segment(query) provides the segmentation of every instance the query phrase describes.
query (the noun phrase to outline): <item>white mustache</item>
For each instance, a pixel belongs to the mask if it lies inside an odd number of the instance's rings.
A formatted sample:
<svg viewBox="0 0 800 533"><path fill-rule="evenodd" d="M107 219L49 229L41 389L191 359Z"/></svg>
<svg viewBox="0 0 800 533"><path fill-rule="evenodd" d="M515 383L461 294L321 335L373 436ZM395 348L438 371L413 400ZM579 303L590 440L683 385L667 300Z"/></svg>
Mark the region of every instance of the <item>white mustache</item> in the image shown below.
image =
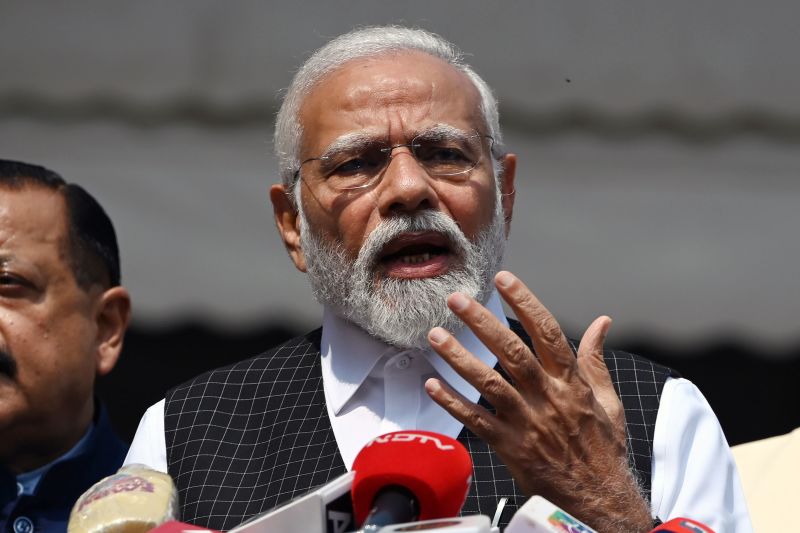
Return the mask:
<svg viewBox="0 0 800 533"><path fill-rule="evenodd" d="M438 211L429 210L411 214L403 214L383 221L370 233L359 251L355 264L355 268L366 268L371 271L376 265L384 248L393 240L406 233L419 232L435 232L445 237L451 251L462 259L465 255L470 243L453 219Z"/></svg>

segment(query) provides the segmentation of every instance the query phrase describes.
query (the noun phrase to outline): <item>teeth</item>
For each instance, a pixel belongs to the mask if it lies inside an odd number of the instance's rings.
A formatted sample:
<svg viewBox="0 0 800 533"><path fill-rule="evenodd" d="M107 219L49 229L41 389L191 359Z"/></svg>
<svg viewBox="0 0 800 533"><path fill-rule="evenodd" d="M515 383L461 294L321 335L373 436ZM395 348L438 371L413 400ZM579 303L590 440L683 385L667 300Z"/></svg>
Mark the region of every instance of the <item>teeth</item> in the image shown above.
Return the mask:
<svg viewBox="0 0 800 533"><path fill-rule="evenodd" d="M417 264L429 261L432 257L430 253L423 253L421 254L412 255L408 256L403 256L400 261L404 264Z"/></svg>

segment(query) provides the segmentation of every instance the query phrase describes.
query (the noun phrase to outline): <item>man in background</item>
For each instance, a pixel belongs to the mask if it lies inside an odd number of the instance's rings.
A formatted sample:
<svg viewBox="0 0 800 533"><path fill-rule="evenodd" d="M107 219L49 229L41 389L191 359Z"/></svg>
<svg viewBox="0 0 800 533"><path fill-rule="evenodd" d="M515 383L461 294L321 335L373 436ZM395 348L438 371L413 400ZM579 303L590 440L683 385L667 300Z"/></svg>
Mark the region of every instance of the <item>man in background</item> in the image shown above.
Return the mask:
<svg viewBox="0 0 800 533"><path fill-rule="evenodd" d="M120 286L119 252L113 224L99 203L80 186L66 183L59 175L40 166L0 159L0 531L7 533L64 532L74 501L96 481L117 471L128 448L112 431L108 418L94 394L95 379L111 371L120 355L132 307L127 290Z"/></svg>
<svg viewBox="0 0 800 533"><path fill-rule="evenodd" d="M282 182L270 190L278 228L294 265L307 276L324 311L322 328L237 364L205 374L171 390L144 415L126 462L142 462L172 475L180 491L183 520L224 530L349 470L358 451L374 437L393 430L416 429L436 431L458 439L472 454L474 473L463 512L498 516L502 527L525 500L538 493L604 533L648 532L656 521L683 515L707 522L720 532L751 531L732 456L715 416L695 387L669 370L632 354L602 349L611 319L599 316L577 343L567 340L555 319L518 278L500 269L514 206L517 157L504 149L493 92L451 43L426 31L395 27L354 30L321 47L298 71L286 93L276 124L275 142ZM505 318L500 298L508 303L519 321Z"/></svg>

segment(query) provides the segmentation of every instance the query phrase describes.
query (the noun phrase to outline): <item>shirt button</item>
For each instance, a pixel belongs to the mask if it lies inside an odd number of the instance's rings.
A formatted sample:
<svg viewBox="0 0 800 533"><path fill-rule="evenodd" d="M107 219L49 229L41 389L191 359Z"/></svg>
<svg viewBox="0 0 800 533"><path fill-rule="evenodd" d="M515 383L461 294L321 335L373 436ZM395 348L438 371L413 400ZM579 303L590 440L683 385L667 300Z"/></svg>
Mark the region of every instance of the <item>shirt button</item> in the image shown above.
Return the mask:
<svg viewBox="0 0 800 533"><path fill-rule="evenodd" d="M17 518L16 518L13 524L13 528L15 533L32 533L34 528L33 523L28 517L22 516Z"/></svg>
<svg viewBox="0 0 800 533"><path fill-rule="evenodd" d="M19 482L17 482L17 496L21 496L23 494L24 490L24 486Z"/></svg>
<svg viewBox="0 0 800 533"><path fill-rule="evenodd" d="M401 355L396 361L395 365L396 363L397 368L402 370L406 369L410 366L411 362L411 358L405 355Z"/></svg>

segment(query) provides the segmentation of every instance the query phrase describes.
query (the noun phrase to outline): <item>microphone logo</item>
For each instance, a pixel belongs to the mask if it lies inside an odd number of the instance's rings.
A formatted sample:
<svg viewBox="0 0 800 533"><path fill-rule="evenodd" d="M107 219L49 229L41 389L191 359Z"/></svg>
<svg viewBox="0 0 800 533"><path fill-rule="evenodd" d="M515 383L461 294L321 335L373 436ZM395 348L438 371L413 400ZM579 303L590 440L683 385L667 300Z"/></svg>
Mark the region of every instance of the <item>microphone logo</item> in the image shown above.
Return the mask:
<svg viewBox="0 0 800 533"><path fill-rule="evenodd" d="M391 442L404 443L417 441L421 444L433 443L439 450L446 451L450 451L456 448L452 445L443 443L440 439L433 435L408 432L395 432L377 437L368 443L365 448L372 446L374 444L386 444Z"/></svg>
<svg viewBox="0 0 800 533"><path fill-rule="evenodd" d="M548 518L549 524L566 533L589 533L595 531L590 528L576 519L559 509L556 509Z"/></svg>
<svg viewBox="0 0 800 533"><path fill-rule="evenodd" d="M118 473L108 480L112 483L98 484L92 487L83 495L78 508L78 512L82 511L85 507L96 501L117 493L125 492L138 491L150 493L154 492L155 488L152 483L140 476L126 474L124 473Z"/></svg>

